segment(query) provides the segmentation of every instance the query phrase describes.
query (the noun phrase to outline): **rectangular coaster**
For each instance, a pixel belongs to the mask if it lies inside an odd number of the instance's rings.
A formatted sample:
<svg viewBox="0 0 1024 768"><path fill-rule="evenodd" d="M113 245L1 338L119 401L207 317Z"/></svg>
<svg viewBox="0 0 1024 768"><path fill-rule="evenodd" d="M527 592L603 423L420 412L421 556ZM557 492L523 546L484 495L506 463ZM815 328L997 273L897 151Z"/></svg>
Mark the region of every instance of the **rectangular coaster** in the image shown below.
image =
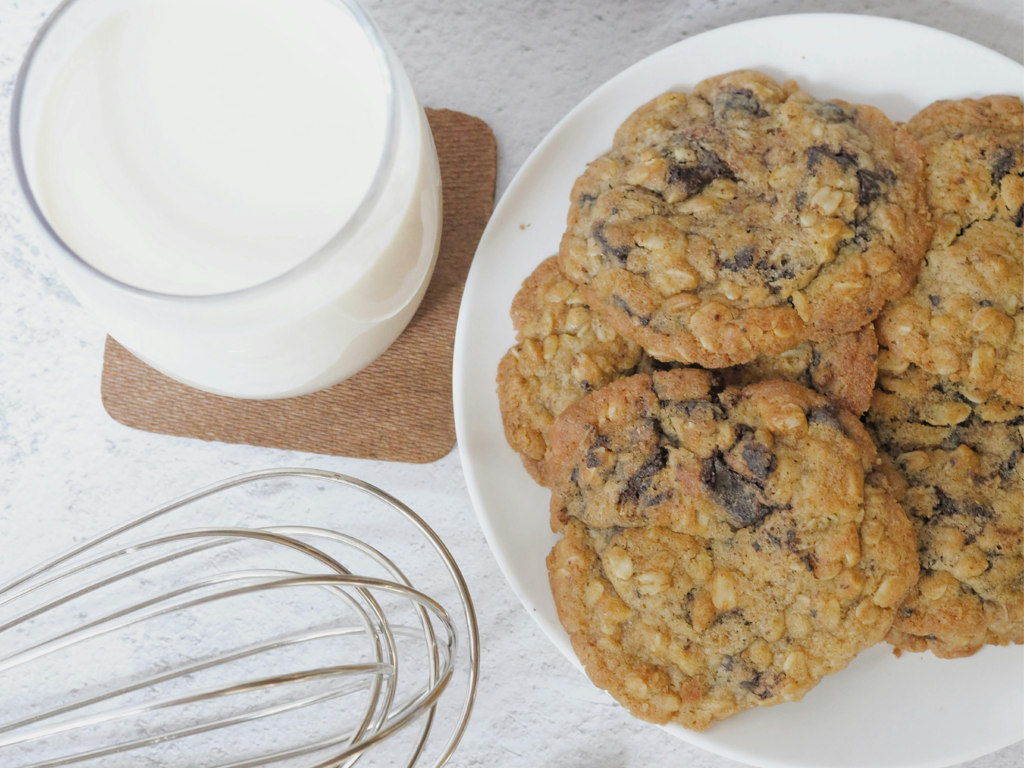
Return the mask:
<svg viewBox="0 0 1024 768"><path fill-rule="evenodd" d="M361 458L420 463L432 462L449 453L456 440L452 400L452 363L455 328L462 292L476 246L492 211L496 172L496 142L490 127L480 119L455 111L426 109L439 158L443 188L443 220L440 250L432 279L421 305L406 330L380 358L355 376L328 389L296 398L258 401L234 399L202 392L177 382L150 368L109 337L106 343L101 391L103 406L116 421L137 429L170 435Z"/></svg>

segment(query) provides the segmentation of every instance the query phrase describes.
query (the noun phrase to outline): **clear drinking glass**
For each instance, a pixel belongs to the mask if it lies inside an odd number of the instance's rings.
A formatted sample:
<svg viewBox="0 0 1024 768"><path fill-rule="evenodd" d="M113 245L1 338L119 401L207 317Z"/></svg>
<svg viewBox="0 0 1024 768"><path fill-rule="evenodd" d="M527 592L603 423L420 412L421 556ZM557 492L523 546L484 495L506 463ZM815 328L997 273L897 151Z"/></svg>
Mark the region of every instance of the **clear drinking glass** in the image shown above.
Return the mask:
<svg viewBox="0 0 1024 768"><path fill-rule="evenodd" d="M113 338L159 371L199 389L241 398L272 398L296 396L325 388L358 372L382 353L401 333L419 306L433 271L440 239L441 212L440 171L430 128L403 67L368 15L355 0L330 0L340 12L353 14L374 51L386 93L386 133L383 152L371 186L352 216L324 246L287 271L259 285L227 293L193 296L160 293L131 286L97 269L73 251L49 223L37 198L36 135L45 98L62 64L100 22L140 0L65 0L47 19L28 51L16 81L11 118L13 161L21 189L42 233L45 249L57 264L73 293Z"/></svg>

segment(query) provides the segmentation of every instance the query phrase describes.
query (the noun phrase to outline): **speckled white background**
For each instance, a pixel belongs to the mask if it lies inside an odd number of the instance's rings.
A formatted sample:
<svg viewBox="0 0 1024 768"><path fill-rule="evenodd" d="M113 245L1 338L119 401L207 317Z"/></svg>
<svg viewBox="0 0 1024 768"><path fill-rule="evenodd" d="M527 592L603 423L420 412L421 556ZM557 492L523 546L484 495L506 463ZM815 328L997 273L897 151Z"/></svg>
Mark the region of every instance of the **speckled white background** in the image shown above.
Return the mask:
<svg viewBox="0 0 1024 768"><path fill-rule="evenodd" d="M544 638L503 580L476 523L455 451L434 465L419 466L360 461L187 440L135 432L112 421L103 411L98 394L104 333L77 305L41 252L16 193L11 171L7 118L17 65L33 34L56 0L0 0L0 581L129 514L207 482L250 469L288 465L320 467L359 476L388 490L417 509L448 543L470 582L479 612L484 650L482 682L475 716L453 766L603 768L688 766L723 768L737 764L689 746L633 719L595 690ZM842 11L899 17L959 34L1022 61L1024 11L1020 0L956 0L951 2L860 0L577 0L488 1L484 0L367 0L368 7L401 57L424 104L461 110L481 117L495 129L499 148L498 195L534 146L567 111L602 82L639 59L683 37L752 17L804 11ZM970 763L973 768L1016 768L1024 764L1021 744Z"/></svg>

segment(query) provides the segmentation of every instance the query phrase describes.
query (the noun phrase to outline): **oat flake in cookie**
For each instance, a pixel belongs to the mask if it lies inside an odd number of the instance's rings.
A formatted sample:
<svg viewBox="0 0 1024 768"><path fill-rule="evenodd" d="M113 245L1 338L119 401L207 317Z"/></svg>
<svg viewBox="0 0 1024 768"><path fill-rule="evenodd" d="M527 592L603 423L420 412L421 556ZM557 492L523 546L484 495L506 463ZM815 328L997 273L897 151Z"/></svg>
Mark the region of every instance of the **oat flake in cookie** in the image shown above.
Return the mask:
<svg viewBox="0 0 1024 768"><path fill-rule="evenodd" d="M1024 105L1015 97L996 96L978 100L946 101L933 104L914 117L907 126L924 147L927 197L936 229L916 286L907 296L889 306L878 321L879 338L900 357L927 369L1024 407L1024 173Z"/></svg>
<svg viewBox="0 0 1024 768"><path fill-rule="evenodd" d="M781 353L807 339L819 340L857 330L875 318L887 299L901 297L910 287L930 236L923 194L920 149L910 136L873 107L818 101L790 82L781 86L763 74L741 71L702 81L691 94L666 93L639 109L617 130L612 151L593 162L575 184L559 261L565 275L582 286L586 300L658 359L721 367L750 361L760 353Z"/></svg>
<svg viewBox="0 0 1024 768"><path fill-rule="evenodd" d="M547 559L557 611L589 676L637 716L658 723L675 722L696 730L748 708L798 700L826 675L841 670L858 653L886 636L898 605L916 581L918 569L913 530L901 508L872 472L876 449L858 419L797 384L775 381L717 391L710 371L680 369L624 378L570 406L552 425L549 472L553 482L552 525L564 534Z"/></svg>
<svg viewBox="0 0 1024 768"><path fill-rule="evenodd" d="M917 532L921 571L920 581L899 610L887 640L898 648L913 651L931 650L937 657L950 658L972 655L984 644L1024 643L1024 455L1024 408L923 370L883 350L878 388L867 417L881 448L898 466L890 485L913 522Z"/></svg>
<svg viewBox="0 0 1024 768"><path fill-rule="evenodd" d="M547 434L552 420L570 404L634 369L643 353L638 345L615 331L585 303L577 287L560 273L555 257L544 261L526 280L514 299L511 312L518 342L500 361L497 379L499 400L507 441L521 455L524 465L536 481L544 484L544 455L547 448Z"/></svg>

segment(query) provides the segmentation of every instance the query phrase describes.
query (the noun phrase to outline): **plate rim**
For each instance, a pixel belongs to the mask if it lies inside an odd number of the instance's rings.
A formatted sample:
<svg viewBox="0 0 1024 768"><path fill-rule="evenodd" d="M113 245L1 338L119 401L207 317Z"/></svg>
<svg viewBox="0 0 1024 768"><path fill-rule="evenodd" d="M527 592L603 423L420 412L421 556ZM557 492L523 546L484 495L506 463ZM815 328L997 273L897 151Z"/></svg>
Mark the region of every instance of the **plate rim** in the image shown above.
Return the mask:
<svg viewBox="0 0 1024 768"><path fill-rule="evenodd" d="M455 336L452 373L454 416L459 455L467 488L477 519L489 548L505 579L524 608L549 641L580 671L584 671L568 640L553 635L537 609L537 604L524 590L484 509L485 505L476 466L470 454L467 440L469 415L466 411L465 384L471 374L466 347L470 289L483 267L478 267L477 255L486 247L495 230L506 200L526 181L524 173L532 168L535 160L561 135L565 126L608 90L654 59L696 39L760 25L768 21L775 23L812 21L822 23L833 23L849 20L923 32L961 47L965 46L984 56L996 57L1024 74L1024 65L1001 53L970 39L920 23L870 14L814 12L810 13L775 14L743 20L682 38L643 57L595 87L550 128L518 168L495 206L477 246L460 303ZM686 742L717 755L760 768L781 768L781 764L773 760L765 760L740 749L734 750L718 741L709 740L703 732L689 731L678 725L659 726ZM943 768L987 755L1016 743L1020 740L1014 737L1005 743L962 751L940 762L925 760L901 763L899 768ZM605 690L600 692L615 701Z"/></svg>

